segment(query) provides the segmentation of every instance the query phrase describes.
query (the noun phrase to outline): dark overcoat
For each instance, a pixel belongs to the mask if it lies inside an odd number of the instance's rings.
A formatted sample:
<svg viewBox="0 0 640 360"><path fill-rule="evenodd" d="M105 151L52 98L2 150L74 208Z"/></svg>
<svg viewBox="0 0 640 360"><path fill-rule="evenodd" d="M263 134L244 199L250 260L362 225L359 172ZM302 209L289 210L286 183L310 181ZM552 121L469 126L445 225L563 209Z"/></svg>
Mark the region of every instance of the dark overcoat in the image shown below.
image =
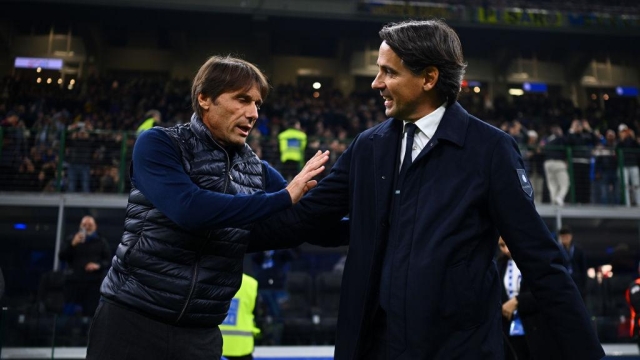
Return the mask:
<svg viewBox="0 0 640 360"><path fill-rule="evenodd" d="M254 228L252 247L261 242L277 246L305 234L312 237L348 212L350 220L350 241L342 284L335 350L335 360L360 359L373 338L371 332L373 313L378 305L380 277L385 251L393 251L389 306L387 313L390 359L453 359L494 360L503 358L500 282L494 258L497 249L498 233L502 235L531 289L554 338L558 339L560 358L581 360L600 359L604 354L591 325L579 293L564 265L563 254L535 209L531 187L516 143L508 134L468 114L459 104L448 107L433 137L411 165L401 186L395 186L399 165L399 149L402 136L402 120L390 119L360 134L338 160L329 174L295 206ZM326 245L335 239L329 238L322 242Z"/></svg>

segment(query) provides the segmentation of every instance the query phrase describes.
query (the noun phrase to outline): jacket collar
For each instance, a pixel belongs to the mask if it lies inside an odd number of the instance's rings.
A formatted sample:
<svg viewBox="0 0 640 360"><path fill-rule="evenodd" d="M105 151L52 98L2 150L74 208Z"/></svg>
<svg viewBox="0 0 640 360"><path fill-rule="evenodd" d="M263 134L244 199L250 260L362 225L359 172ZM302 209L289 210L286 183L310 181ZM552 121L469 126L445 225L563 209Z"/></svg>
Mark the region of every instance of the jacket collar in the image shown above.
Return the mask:
<svg viewBox="0 0 640 360"><path fill-rule="evenodd" d="M191 117L190 123L190 127L194 134L203 142L210 145L215 147L222 148L213 138L208 128L204 124L201 118L194 112Z"/></svg>
<svg viewBox="0 0 640 360"><path fill-rule="evenodd" d="M457 101L454 104L448 107L434 135L434 139L440 139L447 140L461 147L463 146L466 138L469 121L469 114Z"/></svg>
<svg viewBox="0 0 640 360"><path fill-rule="evenodd" d="M465 141L469 122L469 113L457 102L447 108L443 117L432 139L436 141L443 139L462 147ZM402 121L391 118L391 119L383 124L371 134L384 137L388 136L399 135L402 131Z"/></svg>
<svg viewBox="0 0 640 360"><path fill-rule="evenodd" d="M223 150L227 155L231 155L233 163L241 161L248 157L255 156L249 145L245 143L243 148L230 151L222 146L212 137L211 133L208 128L204 125L203 121L198 117L196 113L193 113L190 122L190 127L192 131L200 141L213 147Z"/></svg>

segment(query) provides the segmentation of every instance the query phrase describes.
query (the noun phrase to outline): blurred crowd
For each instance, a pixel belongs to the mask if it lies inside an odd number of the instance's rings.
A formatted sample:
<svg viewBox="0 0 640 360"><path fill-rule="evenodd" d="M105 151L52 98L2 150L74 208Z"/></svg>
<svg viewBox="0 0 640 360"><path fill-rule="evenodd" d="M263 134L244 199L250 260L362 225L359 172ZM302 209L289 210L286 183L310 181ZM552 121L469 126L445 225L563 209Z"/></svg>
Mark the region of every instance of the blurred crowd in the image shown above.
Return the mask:
<svg viewBox="0 0 640 360"><path fill-rule="evenodd" d="M436 3L444 3L452 5L496 7L499 8L521 8L538 9L555 10L579 13L631 14L638 14L637 0L573 0L569 1L553 0L515 0L441 0ZM437 1L424 0L420 1L433 3Z"/></svg>
<svg viewBox="0 0 640 360"><path fill-rule="evenodd" d="M5 191L53 192L57 191L118 193L128 191L128 166L138 127L148 119L150 113L157 114L161 127L188 122L191 116L190 81L157 77L128 77L90 76L84 80L79 80L72 88L40 84L30 79L7 77L0 80L0 118L2 129L2 147L0 155L0 183ZM637 99L613 97L604 100L594 93L585 109L579 109L568 99L541 94L489 98L486 94L464 87L460 95L460 103L472 114L511 134L520 146L536 195L536 201L562 205L566 202L637 205L640 201L640 177L638 173L639 147L636 135L639 126L640 110ZM358 133L386 119L383 103L374 91L345 94L333 89L314 90L291 85L274 87L266 100L248 143L259 156L277 167L281 166L277 136L294 120L309 137L305 152L309 156L319 149L331 150L331 162L335 161ZM565 163L550 164L549 159Z"/></svg>

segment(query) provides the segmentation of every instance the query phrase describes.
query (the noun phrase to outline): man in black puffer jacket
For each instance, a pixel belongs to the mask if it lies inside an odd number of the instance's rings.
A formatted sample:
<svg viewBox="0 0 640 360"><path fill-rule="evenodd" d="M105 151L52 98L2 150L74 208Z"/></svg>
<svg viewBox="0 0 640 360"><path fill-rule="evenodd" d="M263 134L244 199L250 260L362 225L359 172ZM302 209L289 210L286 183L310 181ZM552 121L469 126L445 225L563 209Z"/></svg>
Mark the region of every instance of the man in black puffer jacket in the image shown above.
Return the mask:
<svg viewBox="0 0 640 360"><path fill-rule="evenodd" d="M192 93L193 116L190 123L169 128L153 128L142 133L135 144L131 168L132 187L129 198L123 235L110 270L101 287L102 300L96 312L89 336L87 359L201 359L212 360L220 358L222 341L218 325L225 319L231 300L241 285L243 257L246 249L249 225L296 203L317 182L311 179L325 169L323 165L328 159L328 152L318 152L288 186L279 173L258 158L245 142L258 116L258 109L268 92L268 81L256 66L240 59L216 56L209 59L200 69L193 82Z"/></svg>

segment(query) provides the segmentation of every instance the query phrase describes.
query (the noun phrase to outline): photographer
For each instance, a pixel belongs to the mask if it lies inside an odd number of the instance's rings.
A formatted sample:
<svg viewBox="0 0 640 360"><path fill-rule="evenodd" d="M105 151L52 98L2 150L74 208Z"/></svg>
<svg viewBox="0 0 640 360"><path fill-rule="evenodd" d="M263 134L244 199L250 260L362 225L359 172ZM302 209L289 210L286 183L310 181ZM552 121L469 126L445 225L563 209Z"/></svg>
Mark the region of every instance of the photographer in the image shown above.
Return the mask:
<svg viewBox="0 0 640 360"><path fill-rule="evenodd" d="M112 254L106 239L97 233L97 225L93 216L84 216L81 221L79 231L70 237L65 246L58 255L60 260L68 263L65 272L65 302L82 306L82 315L92 317L98 304L100 295L99 291L101 283L109 266Z"/></svg>

